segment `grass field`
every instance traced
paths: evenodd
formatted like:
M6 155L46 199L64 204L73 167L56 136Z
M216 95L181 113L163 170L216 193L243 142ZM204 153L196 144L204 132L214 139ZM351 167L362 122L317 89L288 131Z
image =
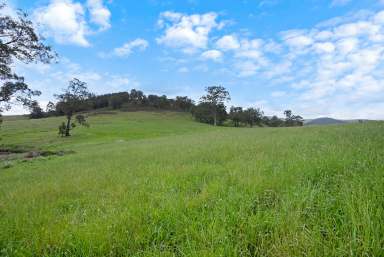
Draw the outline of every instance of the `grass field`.
M139 112L96 115L90 117L91 128L76 128L71 139L57 137L57 128L62 118L52 118L40 120L6 119L0 130L3 145L54 150L72 150L71 154L38 158L26 161L16 159L6 168L0 168L0 256L245 256L384 256L384 123L376 122L335 126L292 128L216 128L192 121L189 115L177 113L148 113Z

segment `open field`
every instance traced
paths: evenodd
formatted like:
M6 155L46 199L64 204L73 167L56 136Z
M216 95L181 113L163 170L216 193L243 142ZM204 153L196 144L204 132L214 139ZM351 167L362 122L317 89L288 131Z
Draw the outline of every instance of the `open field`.
M57 127L63 118L53 118L38 120L5 120L0 131L3 145L22 145L26 147L53 150L72 150L71 154L38 158L26 161L16 160L7 168L0 168L0 256L245 256L384 256L384 122L317 127L279 128L217 128L192 121L189 115L178 113L149 113L139 112L97 115L90 117L91 128L75 128L72 138L64 139L57 136Z

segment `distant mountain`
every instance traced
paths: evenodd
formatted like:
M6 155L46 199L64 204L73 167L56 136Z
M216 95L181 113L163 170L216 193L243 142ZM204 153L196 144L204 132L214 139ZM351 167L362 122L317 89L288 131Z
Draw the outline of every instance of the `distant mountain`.
M342 124L349 123L349 122L341 120L339 120L327 117L323 117L321 118L320 118L308 120L305 121L305 125L327 125L338 124Z

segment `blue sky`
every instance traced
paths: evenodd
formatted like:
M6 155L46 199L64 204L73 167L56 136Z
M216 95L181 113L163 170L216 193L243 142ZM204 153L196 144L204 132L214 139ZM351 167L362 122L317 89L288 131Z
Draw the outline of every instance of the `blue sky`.
M136 88L148 93L165 94L169 96L186 95L198 100L206 86L221 84L230 91L232 99L228 105L235 105L261 107L267 115L282 114L283 109L290 109L306 118L329 116L340 118L361 118L384 119L384 11L384 0L256 0L145 0L135 1L101 0L10 0L8 12L12 13L13 9L21 8L27 11L35 22L39 31L60 55L59 64L43 65L39 64L27 65L17 63L15 69L24 76L32 88L41 90L43 94L39 99L43 106L53 98L53 94L64 88L70 78L77 77L87 82L92 91L98 93L125 91ZM19 108L14 108L11 113L24 112Z

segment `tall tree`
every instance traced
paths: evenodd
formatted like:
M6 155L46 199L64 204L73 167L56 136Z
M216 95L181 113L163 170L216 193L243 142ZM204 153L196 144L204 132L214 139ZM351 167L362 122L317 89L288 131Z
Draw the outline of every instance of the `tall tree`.
M72 122L72 118L75 113L86 109L88 104L87 100L93 95L89 92L85 82L83 82L76 78L70 81L67 89L65 89L63 93L58 95L55 95L58 100L56 107L57 111L61 112L66 116L67 120L65 124L65 131L64 135L67 137L70 136L70 130L74 127ZM77 116L76 118L79 124L83 125L87 124L84 116L82 117Z
M37 101L32 101L31 105L29 106L30 112L30 118L33 119L37 119L44 118L45 115L44 114L43 109L42 109Z
M212 117L213 115L214 126L218 125L217 124L217 117L218 107L222 105L223 105L223 107L225 102L230 100L230 96L229 93L224 87L220 86L212 86L206 88L207 95L201 97L201 101L202 103L206 103L210 106Z
M264 113L258 108L249 108L244 111L244 118L246 123L250 125L250 127L252 127L256 124L260 126L263 118Z
M36 33L32 21L29 20L27 14L19 10L17 13L17 17L13 17L4 14L5 4L0 4L0 78L1 82L0 93L0 113L11 108L10 102L14 100L21 103L25 106L30 106L33 102L30 97L39 95L40 91L32 91L24 81L24 77L16 74L12 69L12 63L16 60L26 63L36 62L49 63L56 58L56 54L52 50L50 46L45 45L40 37Z
M236 107L232 106L230 109L229 117L232 121L235 127L239 127L241 121L243 121L243 117L244 113L243 112L243 108L241 107Z

